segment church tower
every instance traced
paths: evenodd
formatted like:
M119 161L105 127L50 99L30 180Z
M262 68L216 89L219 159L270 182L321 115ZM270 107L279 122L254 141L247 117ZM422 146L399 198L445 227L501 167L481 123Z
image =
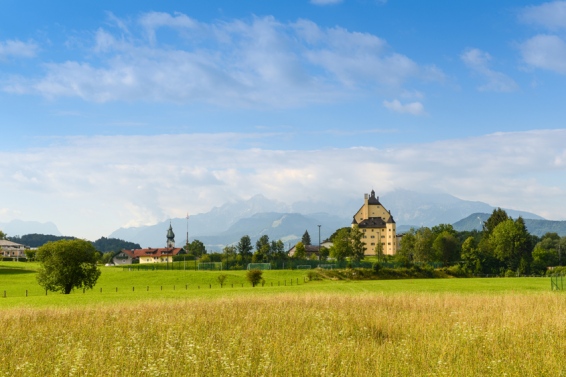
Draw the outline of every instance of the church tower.
M171 222L170 221L170 226L167 232L167 248L174 248L175 246L175 241L174 239L175 235L172 228Z

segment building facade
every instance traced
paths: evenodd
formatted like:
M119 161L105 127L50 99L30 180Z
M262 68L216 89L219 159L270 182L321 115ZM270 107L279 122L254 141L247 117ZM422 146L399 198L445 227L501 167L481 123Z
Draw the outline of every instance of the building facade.
M113 257L112 261L114 265L127 265L131 264L135 261L139 261L140 264L155 263L162 263L173 262L173 256L184 253L184 249L175 247L175 238L171 223L166 236L166 248L154 248L132 249L131 250L125 249L122 250Z
M0 240L0 253L3 257L20 258L26 258L25 251L27 249L29 249L29 247L10 241L6 240Z
M352 227L357 226L363 234L362 239L364 246L364 255L371 256L377 255L380 247L384 255L392 255L396 254L398 245L396 234L396 224L390 212L380 203L379 198L375 196L375 193L372 189L371 194L364 194L364 203L354 216L352 223Z

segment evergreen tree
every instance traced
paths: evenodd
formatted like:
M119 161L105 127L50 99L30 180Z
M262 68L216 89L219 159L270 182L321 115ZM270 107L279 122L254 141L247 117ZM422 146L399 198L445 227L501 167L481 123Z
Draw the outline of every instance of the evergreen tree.
M307 230L306 230L302 237L301 243L302 242L304 246L308 246L311 245L311 239L309 234Z

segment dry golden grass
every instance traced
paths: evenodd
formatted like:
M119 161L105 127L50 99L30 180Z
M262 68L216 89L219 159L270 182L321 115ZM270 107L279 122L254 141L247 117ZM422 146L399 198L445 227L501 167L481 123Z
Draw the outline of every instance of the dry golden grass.
M350 296L343 294L291 294L268 297L242 297L205 300L154 301L68 309L9 309L0 311L2 338L0 344L0 375L11 376L414 376L561 376L566 372L566 296L554 293L532 294L477 295L404 293L391 295L373 294Z

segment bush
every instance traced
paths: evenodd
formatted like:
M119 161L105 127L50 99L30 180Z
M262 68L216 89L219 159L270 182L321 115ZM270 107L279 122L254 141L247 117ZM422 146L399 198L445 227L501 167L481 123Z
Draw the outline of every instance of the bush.
M252 285L254 287L259 283L261 282L262 278L263 271L255 269L251 269L253 270L248 270L246 276L247 279Z
M518 274L514 271L509 269L507 271L506 269L504 276L507 277L516 277L517 275Z
M469 277L470 273L463 267L459 265L453 265L455 266L446 267L438 269L439 272L443 272L447 275L455 277Z
M561 275L566 275L566 266L560 266L556 267L551 270L546 269L546 276Z
M309 281L318 280L322 280L321 276L318 271L314 270L309 270L307 274L307 279L308 277Z

